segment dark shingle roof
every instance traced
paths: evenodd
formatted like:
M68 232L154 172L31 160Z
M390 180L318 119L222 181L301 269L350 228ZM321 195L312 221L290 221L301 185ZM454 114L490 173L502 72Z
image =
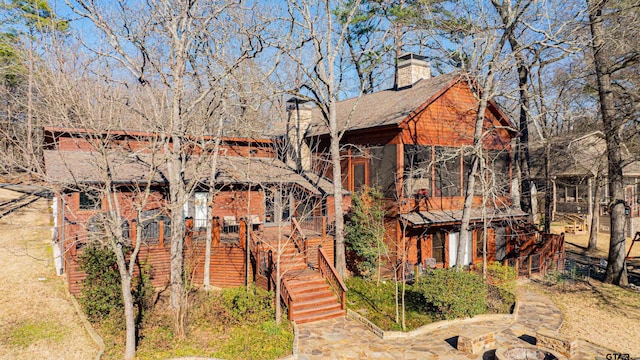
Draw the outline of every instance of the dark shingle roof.
M303 176L297 173L280 160L273 158L252 158L233 156L223 156L218 159L216 179L217 184L296 184L315 194L326 193L331 193L332 189L331 184L325 179L312 175ZM44 150L44 156L46 172L49 182L68 185L87 183L102 183L106 179L105 164L101 153L88 151L70 151ZM153 159L150 153L138 154L114 151L108 154L107 158L111 166L112 181L124 183L146 182L151 175L152 163L160 164L151 182L162 183L166 182L167 174L167 169L160 158ZM184 177L189 181L198 181L207 182L211 172L210 162L199 161L206 159L193 156L188 162Z
M354 130L390 125L397 125L409 115L428 100L443 90L459 78L459 73L452 73L418 81L413 86L397 90L391 89L364 95L339 102L337 108L338 127L341 129ZM308 131L306 136L313 136L327 134L328 129L323 120L321 112L318 108L313 108L313 122Z

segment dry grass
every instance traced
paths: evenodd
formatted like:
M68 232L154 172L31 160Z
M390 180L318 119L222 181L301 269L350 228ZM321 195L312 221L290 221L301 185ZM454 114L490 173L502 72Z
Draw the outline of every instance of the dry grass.
M63 279L56 276L53 266L50 241L51 235L50 217L46 200L40 200L29 206L0 219L0 283L2 287L2 294L0 298L0 359L82 359L95 358L97 348L85 332L66 294ZM0 202L19 197L20 194L0 189Z
M598 233L597 249L589 251L586 250L588 245L589 234L566 234L565 238L567 245L567 250L582 255L607 259L608 256L610 237L608 233ZM630 264L636 266L640 266L640 243L636 243L633 247L630 257L636 259L631 259ZM632 244L631 238L627 238L625 252L626 253ZM563 227L552 227L552 232L559 233L562 231Z
M628 353L635 357L640 356L640 341L638 341L640 332L640 293L631 291L597 281L592 280L588 283L580 282L572 284L561 283L552 286L533 282L529 285L548 295L562 310L564 321L560 332L574 338L579 338L618 352Z
M575 338L580 338L609 349L624 353L629 353L633 357L640 357L640 293L591 279L587 282L579 282L561 281L552 285L536 282L530 283L534 288L547 294L562 310L564 321L561 332ZM609 234L600 233L596 250L587 252L588 234L567 234L565 238L567 243L567 250L580 255L602 258L606 259L608 252ZM631 256L640 257L640 243L635 243ZM633 259L631 263L638 267L638 259ZM626 245L628 250L631 242L629 238Z

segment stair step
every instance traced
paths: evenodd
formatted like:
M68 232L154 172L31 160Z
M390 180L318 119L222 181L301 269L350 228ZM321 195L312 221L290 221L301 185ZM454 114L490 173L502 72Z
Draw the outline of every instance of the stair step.
M328 311L323 313L311 314L307 314L300 316L294 316L293 320L298 324L306 323L315 321L324 320L345 316L345 311L339 308L336 310Z
M293 273L292 276L287 278L289 284L295 287L301 287L313 285L317 285L326 284L325 279L319 275L302 275L302 277L296 277Z
M294 296L300 295L303 294L314 293L322 291L330 290L329 286L326 283L322 284L317 284L313 283L311 284L297 285L289 286L289 291L294 294Z
M334 305L336 304L341 305L337 301L336 297L329 293L329 296L315 297L310 298L306 300L296 299L292 306L292 311L295 313L304 310L318 309L320 307L326 305Z
M316 306L298 309L292 309L294 320L298 316L302 316L307 314L318 313L326 312L341 308L341 304L336 301L332 303L318 305Z
M330 298L337 302L337 298L333 292L329 289L324 289L319 291L314 292L298 293L294 293L294 297L296 298L296 302L305 302L309 300L325 298Z

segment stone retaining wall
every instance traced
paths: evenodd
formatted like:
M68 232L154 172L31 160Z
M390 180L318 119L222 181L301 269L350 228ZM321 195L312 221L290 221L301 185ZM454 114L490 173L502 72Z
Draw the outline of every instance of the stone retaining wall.
M536 345L542 347L546 348L564 355L571 359L576 358L578 351L577 339L571 339L561 334L551 330L542 328L536 332Z

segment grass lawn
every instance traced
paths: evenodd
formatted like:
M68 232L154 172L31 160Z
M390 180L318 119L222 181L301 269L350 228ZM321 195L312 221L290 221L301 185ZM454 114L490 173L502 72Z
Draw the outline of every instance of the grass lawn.
M640 357L640 292L634 291L603 283L597 280L590 279L586 281L572 281L568 280L551 282L537 281L532 281L525 285L543 293L550 297L562 310L564 321L560 332L570 336L583 339L604 347L623 353L629 353L632 358ZM592 256L606 259L609 245L609 234L599 232L597 248L593 251L587 252L588 234L565 234L565 240L567 244L567 250L581 256ZM640 267L640 244L635 244L631 256L635 258L628 262L632 265ZM629 250L631 239L627 238L626 248ZM558 232L562 231L562 227L552 228Z

